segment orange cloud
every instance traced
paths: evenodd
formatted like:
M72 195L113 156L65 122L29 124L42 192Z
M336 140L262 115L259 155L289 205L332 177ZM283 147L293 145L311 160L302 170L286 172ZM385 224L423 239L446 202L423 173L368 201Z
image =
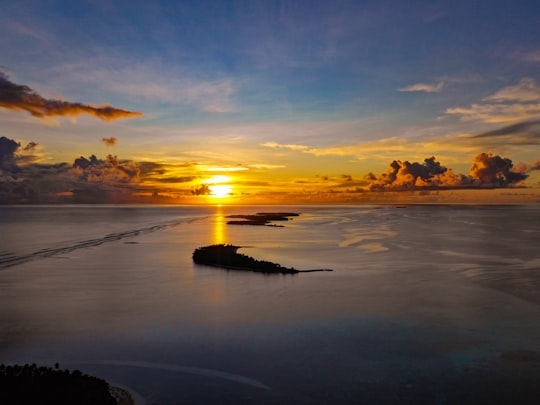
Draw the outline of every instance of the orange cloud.
M456 174L451 169L441 165L434 157L425 159L423 163L405 161L405 162L394 160L386 171L378 176L371 173L366 176L366 180L372 181L366 188L370 191L397 191L439 189L484 188L495 188L521 185L528 176L524 171L517 171L523 167L514 167L511 160L489 153L481 153L476 155L472 166L468 175Z
M74 116L82 114L88 114L106 121L110 121L123 118L142 116L143 114L139 112L135 112L119 109L108 105L94 106L77 102L71 102L55 99L46 99L35 92L30 87L23 85L19 85L11 82L6 75L0 72L0 107L18 111L27 111L33 116L41 118L49 116Z

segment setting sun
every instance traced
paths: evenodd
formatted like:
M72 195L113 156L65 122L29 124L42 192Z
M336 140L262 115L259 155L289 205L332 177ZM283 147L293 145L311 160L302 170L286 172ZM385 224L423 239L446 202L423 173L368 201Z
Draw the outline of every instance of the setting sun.
M216 198L224 198L230 196L232 192L232 187L229 185L210 185L209 188L211 192L210 196Z
M228 184L224 184L232 180L229 176L221 175L215 175L207 180L208 188L210 192L209 196L215 198L225 198L231 195L232 191L232 186Z

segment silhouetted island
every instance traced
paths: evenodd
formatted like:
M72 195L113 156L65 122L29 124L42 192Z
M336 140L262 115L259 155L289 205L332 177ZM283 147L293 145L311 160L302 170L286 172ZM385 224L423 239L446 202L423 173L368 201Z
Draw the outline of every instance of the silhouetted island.
M129 394L120 388L112 387L104 380L84 374L77 370L72 371L59 369L58 362L54 368L39 366L35 364L15 365L0 365L0 403L5 405L12 404L50 404L61 405L65 404L92 405L98 404L105 405L134 404Z
M282 227L282 225L270 224L273 221L288 221L290 217L301 215L297 213L287 212L270 212L266 213L246 214L240 214L228 215L227 218L243 219L240 221L233 220L226 223L232 225L246 225L267 226Z
M331 269L299 270L285 267L278 264L267 261L257 260L249 256L242 254L236 252L242 246L226 245L225 243L197 248L193 253L193 261L198 264L207 265L232 270L242 270L265 273L288 274L296 274L301 272L332 271Z

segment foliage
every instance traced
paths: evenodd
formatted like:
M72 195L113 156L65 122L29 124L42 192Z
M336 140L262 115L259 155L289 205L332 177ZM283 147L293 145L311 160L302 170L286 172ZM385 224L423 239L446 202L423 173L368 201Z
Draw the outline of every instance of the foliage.
M55 368L39 367L35 364L15 365L8 365L0 364L0 403L4 405L37 404L76 405L115 405L116 401L109 391L109 386L107 382L101 379L84 374L78 370L71 371L59 369L58 363Z
M208 265L230 269L235 269L248 270L256 272L269 273L294 274L300 272L293 268L282 267L281 265L267 261L257 260L249 256L237 253L239 246L219 244L197 248L193 253L193 259L195 263Z

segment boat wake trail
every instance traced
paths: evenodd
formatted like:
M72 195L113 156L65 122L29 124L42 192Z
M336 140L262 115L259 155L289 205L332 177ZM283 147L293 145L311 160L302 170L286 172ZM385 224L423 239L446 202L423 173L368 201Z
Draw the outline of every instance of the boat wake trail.
M189 223L195 222L203 219L207 217L198 217L144 227L106 235L104 237L75 242L64 246L43 249L27 254L18 255L4 252L0 252L0 269L3 269L21 264L26 262L49 257L61 254L69 253L76 250L98 246L105 243L112 242L134 237L142 234L146 234Z
M124 366L159 370L183 373L208 377L213 377L266 390L271 390L271 388L257 380L244 376L213 369L167 364L146 362L142 361L125 361L104 360L100 361L82 363L85 364L90 364L114 366Z

